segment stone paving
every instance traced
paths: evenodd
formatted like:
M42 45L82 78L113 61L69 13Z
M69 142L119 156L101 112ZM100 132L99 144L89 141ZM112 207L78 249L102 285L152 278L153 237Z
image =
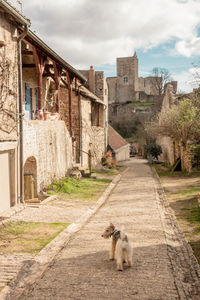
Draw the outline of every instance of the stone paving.
M185 299L200 300L200 273L199 266L177 225L173 214L168 205L157 177L144 160L133 159L128 163L129 167L116 187L104 205L79 232L72 236L63 248L57 255L45 271L41 278L37 278L31 288L27 290L17 299L14 292L8 299L59 300L63 299L76 300L81 299L88 300L95 299L124 300L128 299L147 300L166 300ZM122 272L117 271L115 262L109 261L108 252L110 245L110 241L101 238L101 233L110 221L120 228L123 223L127 233L133 245L133 268L127 268Z
M33 263L34 257L33 255L23 254L0 254L0 289L2 288L15 277L24 264L24 263L28 261Z
M47 201L43 204L35 206L20 206L15 208L15 210L12 209L1 215L5 218L9 218L6 220L17 221L38 222L57 223L55 222L71 223L75 222L80 216L90 208L95 206L96 202L92 201L66 201L61 198L57 197L52 197L53 200ZM0 290L15 277L19 270L21 270L25 264L31 265L34 261L36 255L22 254L8 254L0 253Z

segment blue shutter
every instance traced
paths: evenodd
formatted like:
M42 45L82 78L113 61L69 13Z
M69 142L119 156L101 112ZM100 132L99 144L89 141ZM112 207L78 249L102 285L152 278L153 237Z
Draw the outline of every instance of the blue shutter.
M39 108L38 103L38 89L37 87L35 93L36 91L36 110L37 112Z
M26 101L25 105L26 111L29 111L29 120L33 119L32 118L32 88L31 90L29 86L26 82L25 87L25 101Z

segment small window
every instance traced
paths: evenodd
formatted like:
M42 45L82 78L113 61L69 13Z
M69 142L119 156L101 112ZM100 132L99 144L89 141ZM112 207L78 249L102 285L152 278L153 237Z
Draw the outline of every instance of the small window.
M128 83L128 77L124 77L124 83Z

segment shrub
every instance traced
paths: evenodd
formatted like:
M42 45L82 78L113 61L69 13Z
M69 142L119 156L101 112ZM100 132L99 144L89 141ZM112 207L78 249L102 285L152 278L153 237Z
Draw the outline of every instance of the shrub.
M147 153L152 155L152 157L158 160L158 157L161 153L162 155L162 149L160 145L156 144L152 144L152 145L147 146Z

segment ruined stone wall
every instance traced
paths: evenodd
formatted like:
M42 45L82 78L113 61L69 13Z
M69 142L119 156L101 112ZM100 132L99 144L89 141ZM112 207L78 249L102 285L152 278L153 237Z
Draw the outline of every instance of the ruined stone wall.
M16 25L10 21L8 21L7 14L0 10L0 40L4 42L4 46L0 47L0 80L1 84L0 93L0 141L13 140L17 140L18 130L18 94L18 65L17 32Z
M108 94L109 104L111 104L117 102L117 77L110 77L105 80L107 80L108 90Z
M37 171L37 192L39 192L47 185L51 183L53 179L58 178L65 176L67 171L72 167L72 142L67 129L63 121L39 121L24 121L24 165L29 157L33 157L36 159Z
M104 72L102 71L95 71L95 95L103 101L104 101L105 88L104 83Z
M139 127L147 121L150 120L155 113L156 108L154 105L150 106L137 106L126 104L122 105L111 104L113 105L109 105L109 122L113 128L119 132L124 138L129 137L125 134L129 132L131 137L136 132L138 128Z
M84 151L82 154L82 167L87 168L89 167L88 162L88 156L85 152L89 153L89 151L91 151L92 159L92 166L94 167L98 164L100 163L101 159L104 154L105 147L104 142L104 128L99 126L91 126L91 101L82 98L81 104L82 120L82 150Z

